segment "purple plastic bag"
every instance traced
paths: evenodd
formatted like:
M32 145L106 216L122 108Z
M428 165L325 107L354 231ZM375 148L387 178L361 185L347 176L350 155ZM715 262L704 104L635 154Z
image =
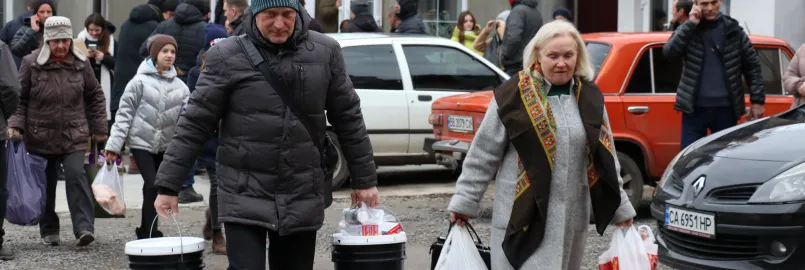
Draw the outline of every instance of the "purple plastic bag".
M10 223L22 226L28 226L37 225L43 215L46 202L46 185L47 181L45 172L47 164L47 160L43 157L33 155L28 153L23 142L19 141L8 141L7 152L7 182L8 198L6 212L6 218Z

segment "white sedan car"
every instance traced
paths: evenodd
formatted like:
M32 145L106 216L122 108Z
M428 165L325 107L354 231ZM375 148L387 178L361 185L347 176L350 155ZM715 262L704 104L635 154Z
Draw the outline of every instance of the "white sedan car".
M435 164L435 159L424 150L426 138L433 137L433 127L428 122L432 101L445 96L492 89L509 78L503 71L482 57L458 43L445 38L421 35L405 35L374 33L351 33L347 34L328 34L341 44L347 71L361 100L362 113L372 142L376 165L406 165ZM348 178L347 165L341 152L333 180L333 189L337 188L344 184ZM329 135L335 138L335 134L330 131Z

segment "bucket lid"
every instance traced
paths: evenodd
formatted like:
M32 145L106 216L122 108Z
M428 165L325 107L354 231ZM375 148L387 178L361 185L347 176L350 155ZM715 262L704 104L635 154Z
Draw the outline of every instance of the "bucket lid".
M340 233L336 233L332 235L332 245L354 246L365 245L377 245L392 244L405 243L407 239L405 232L402 232L398 234L389 235L367 236L359 236L343 235Z
M127 255L140 256L161 256L172 255L187 254L204 250L206 245L204 238L192 237L162 237L158 238L154 238L130 241L125 244L125 252Z

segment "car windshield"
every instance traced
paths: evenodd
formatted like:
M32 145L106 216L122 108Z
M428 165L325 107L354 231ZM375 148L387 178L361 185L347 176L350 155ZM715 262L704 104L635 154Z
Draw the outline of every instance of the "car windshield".
M590 55L591 60L594 68L594 79L596 78L604 61L607 57L610 51L611 46L607 44L595 42L586 42L586 47Z

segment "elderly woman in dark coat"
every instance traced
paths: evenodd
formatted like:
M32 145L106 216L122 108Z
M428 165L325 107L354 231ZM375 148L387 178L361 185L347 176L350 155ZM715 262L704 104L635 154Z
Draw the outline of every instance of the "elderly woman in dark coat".
M72 227L79 246L85 246L94 241L94 209L89 182L83 166L88 139L91 133L94 142L103 142L107 139L108 127L104 93L86 56L73 45L73 34L70 20L66 17L54 16L47 19L43 26L43 46L22 59L19 78L22 88L19 105L9 121L8 133L12 140L23 140L29 152L46 158L47 194L46 208L40 224L40 232L44 245L59 245L59 218L55 211L55 203L58 171L63 167L67 193L67 199L72 221ZM90 120L87 117L85 108L89 109ZM88 127L91 120L92 130Z

